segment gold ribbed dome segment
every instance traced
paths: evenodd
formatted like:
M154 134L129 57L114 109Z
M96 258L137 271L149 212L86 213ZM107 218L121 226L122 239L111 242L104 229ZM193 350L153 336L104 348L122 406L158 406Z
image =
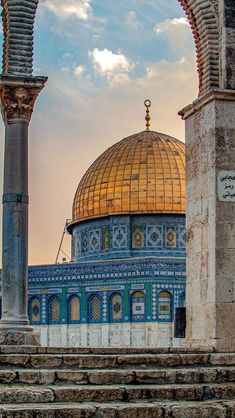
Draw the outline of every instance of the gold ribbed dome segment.
M121 140L108 149L92 164L83 177L76 191L73 206L73 222L116 214L166 213L185 214L185 151L183 143L169 136L151 131L144 131Z

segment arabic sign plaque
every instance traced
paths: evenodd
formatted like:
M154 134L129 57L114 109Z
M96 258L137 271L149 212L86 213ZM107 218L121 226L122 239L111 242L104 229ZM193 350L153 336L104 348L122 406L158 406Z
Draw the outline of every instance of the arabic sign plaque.
M223 170L218 172L217 184L218 200L224 202L226 202L235 203L235 170L229 170L231 171Z

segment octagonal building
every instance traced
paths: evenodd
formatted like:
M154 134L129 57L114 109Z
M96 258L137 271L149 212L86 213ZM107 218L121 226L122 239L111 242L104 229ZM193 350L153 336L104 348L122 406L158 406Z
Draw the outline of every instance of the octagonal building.
M29 267L29 310L30 320L42 345L71 347L76 346L101 346L105 347L130 346L175 346L183 344L183 339L174 338L174 324L176 308L184 306L185 289L185 148L182 142L168 135L147 130L123 139L110 147L88 168L78 185L73 202L72 219L67 228L72 240L71 262L40 266Z

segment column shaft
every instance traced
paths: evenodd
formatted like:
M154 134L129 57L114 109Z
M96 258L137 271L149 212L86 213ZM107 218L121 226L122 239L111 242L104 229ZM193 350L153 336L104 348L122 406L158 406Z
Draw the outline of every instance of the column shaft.
M2 276L2 318L0 322L0 344L11 345L38 345L33 334L33 328L29 326L28 311L28 191L28 128L36 98L44 86L46 77L22 77L2 75L0 79L0 95L2 116L5 124L5 146L4 169L3 206L3 233L2 256L3 267Z
M3 270L3 282L2 291L3 295L2 302L2 320L1 327L23 327L28 325L27 302L27 281L28 241L28 124L27 120L21 119L17 119L10 124L6 124L5 141L4 175L3 200L3 252L2 256Z

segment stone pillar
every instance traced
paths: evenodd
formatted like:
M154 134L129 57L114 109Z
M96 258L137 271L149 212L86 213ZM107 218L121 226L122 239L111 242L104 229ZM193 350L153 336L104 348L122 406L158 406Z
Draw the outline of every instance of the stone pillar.
M3 246L2 257L2 319L0 323L0 344L32 345L36 344L32 331L32 327L29 326L27 297L28 281L28 179L28 128L35 100L46 82L46 77L26 77L2 76L0 80L0 93L1 107L5 128L4 182L3 193Z
M186 341L188 347L214 347L217 351L227 350L225 351L235 350L235 328L233 323L235 316L235 91L223 90L225 91L212 91L184 109L180 113L186 122L186 212L187 234L187 274L186 297L187 316Z

